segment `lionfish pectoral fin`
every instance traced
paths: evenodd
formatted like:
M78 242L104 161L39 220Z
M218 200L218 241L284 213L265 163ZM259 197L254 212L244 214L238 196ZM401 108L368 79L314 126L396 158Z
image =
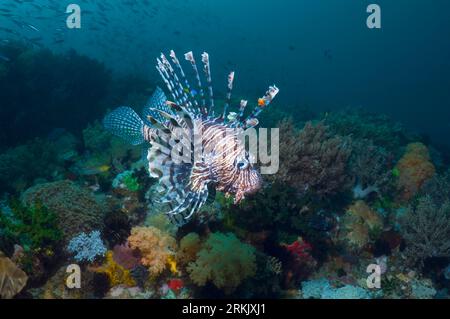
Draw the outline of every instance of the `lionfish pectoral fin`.
M133 145L137 145L141 144L145 141L144 136L144 129L145 125L143 121L135 111L129 107L119 107L109 114L104 118L103 123L104 127L108 130L113 134L120 137L129 143Z

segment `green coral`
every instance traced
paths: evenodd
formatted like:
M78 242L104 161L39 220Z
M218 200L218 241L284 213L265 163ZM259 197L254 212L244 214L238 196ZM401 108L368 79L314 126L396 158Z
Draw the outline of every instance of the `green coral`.
M9 213L2 211L0 215L0 236L2 243L12 242L20 245L27 250L41 250L48 249L53 250L58 244L62 237L62 234L57 225L57 216L40 203L36 203L31 206L22 205L19 200L13 200L9 206Z
M133 191L138 191L140 190L140 186L138 182L138 179L131 174L125 175L122 181L128 190Z
M222 289L228 294L234 291L243 280L254 275L256 270L256 263L255 248L247 244L242 243L234 234L212 233L202 247L202 249L198 252L196 261L189 264L187 269L193 282L200 286L204 286L207 282L211 281L217 288Z

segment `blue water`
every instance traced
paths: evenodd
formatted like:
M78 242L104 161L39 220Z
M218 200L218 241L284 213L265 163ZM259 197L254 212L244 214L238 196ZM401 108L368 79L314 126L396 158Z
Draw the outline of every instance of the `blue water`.
M381 6L382 29L367 29L366 6L375 1L334 0L313 1L309 0L228 0L108 1L75 1L81 7L82 29L69 30L65 25L67 4L74 1L29 0L21 3L11 0L2 0L0 8L9 8L13 4L17 5L13 10L15 17L0 16L0 26L18 31L13 37L26 39L42 37L38 44L58 52L72 49L103 61L107 67L122 73L141 73L159 82L154 66L154 60L160 52L175 49L179 54L191 50L200 53L204 50L211 54L213 77L217 91L224 86L227 72L231 69L236 71L236 94L260 95L269 84L275 83L282 89L276 104L280 107L286 105L297 107L307 106L313 110L326 111L351 106L389 114L414 131L430 135L436 143L447 143L450 129L450 41L448 36L450 29L450 2L443 0L420 0L376 1ZM12 19L38 27L39 31L15 24ZM10 34L0 30L0 38L11 38Z

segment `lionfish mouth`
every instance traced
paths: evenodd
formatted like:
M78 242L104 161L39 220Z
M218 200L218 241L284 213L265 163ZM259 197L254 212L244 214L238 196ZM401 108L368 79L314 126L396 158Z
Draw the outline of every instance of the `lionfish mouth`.
M258 172L254 174L252 174L251 183L239 188L235 195L235 198L234 203L237 204L243 200L247 195L252 195L256 193L261 189L262 185L262 181L261 177Z

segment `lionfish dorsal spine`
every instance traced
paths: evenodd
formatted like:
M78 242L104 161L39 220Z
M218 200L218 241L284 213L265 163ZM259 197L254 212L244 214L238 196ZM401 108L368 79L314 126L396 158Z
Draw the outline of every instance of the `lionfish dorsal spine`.
M231 102L231 98L233 87L235 72L233 71L228 75L227 80L227 88L226 101L224 107L223 113L221 117L226 120L226 116L228 108Z
M189 82L186 77L186 75L173 49L170 52L170 56L172 60L172 61L177 68L180 74L186 88L188 90L188 94L187 94L189 102L188 103L189 110L192 111L192 106L198 107L198 103L193 93Z
M202 113L207 114L205 96L204 97L204 92L200 76L196 62L192 51L185 53L185 59L190 62L194 72L197 82L197 88L199 92L199 94L201 98L201 103Z
M209 98L210 102L208 106L208 114L211 114L211 112L214 107L214 97L213 90L211 73L209 55L207 52L203 52L201 56L202 57L202 61L204 65L204 71L207 82L208 88Z

